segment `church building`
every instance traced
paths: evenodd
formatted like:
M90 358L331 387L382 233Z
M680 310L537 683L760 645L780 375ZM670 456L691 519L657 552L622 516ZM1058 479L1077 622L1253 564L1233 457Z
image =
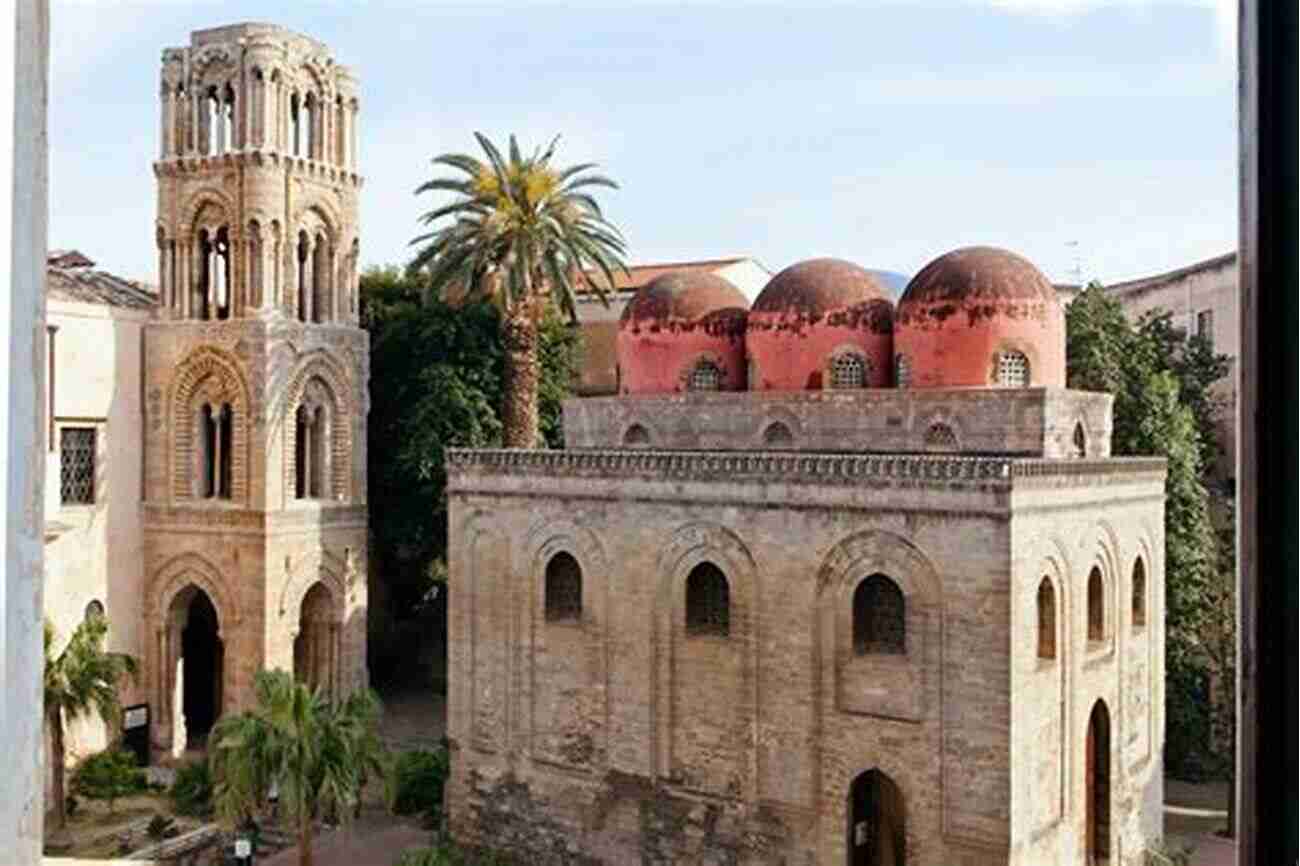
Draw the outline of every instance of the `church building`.
M1164 664L1164 460L1111 457L1112 396L1065 389L1065 322L1054 287L1026 260L1004 250L971 247L941 255L914 277L895 307L871 273L844 261L821 259L795 264L773 277L753 303L716 273L667 273L642 287L622 312L617 338L619 394L566 402L563 451L459 450L449 453L449 821L457 840L529 853L537 863L684 863L963 866L1143 863L1143 847L1161 837Z

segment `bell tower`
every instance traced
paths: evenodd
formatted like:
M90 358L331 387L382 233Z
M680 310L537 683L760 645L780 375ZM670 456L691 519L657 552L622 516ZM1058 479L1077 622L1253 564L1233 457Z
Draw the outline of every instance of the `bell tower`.
M337 697L365 684L366 416L368 405L368 335L358 326L357 263L359 250L357 130L357 79L318 41L273 25L244 23L193 32L188 46L162 52L157 186L158 310L145 335L145 632L148 636L147 669L155 746L174 754L200 746L216 717L250 704L253 675L261 668L283 668Z

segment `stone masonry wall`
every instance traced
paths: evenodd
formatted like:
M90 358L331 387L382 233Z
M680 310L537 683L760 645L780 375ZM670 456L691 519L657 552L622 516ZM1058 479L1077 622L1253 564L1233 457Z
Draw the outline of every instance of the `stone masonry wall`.
M540 863L843 863L848 789L857 774L876 767L899 787L905 804L907 862L943 866L1025 863L1013 791L1021 763L1038 759L1019 739L1013 667L1013 525L1017 508L1034 506L1040 475L1074 500L1043 512L1055 531L1074 540L1095 530L1097 503L1110 494L1110 477L1124 477L1147 496L1160 489L1161 466L1121 461L987 461L900 458L591 452L583 453L457 452L452 455L449 732L455 753L448 792L452 830L464 841L532 852ZM894 579L905 594L907 643L904 656L858 656L851 649L851 594L862 578L877 571ZM692 567L708 560L728 576L732 623L727 638L686 633L683 586ZM578 623L548 622L543 615L545 564L560 550L572 554L582 568L583 615Z

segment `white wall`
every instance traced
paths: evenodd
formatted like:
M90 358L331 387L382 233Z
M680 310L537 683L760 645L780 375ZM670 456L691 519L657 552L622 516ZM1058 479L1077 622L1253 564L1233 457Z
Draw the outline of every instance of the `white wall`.
M59 649L83 618L87 604L94 599L103 604L110 627L107 648L143 659L141 598L143 594L143 544L140 503L142 483L142 326L150 318L146 312L50 299L46 324L58 327L54 341L54 438L46 453L46 520L59 526L47 534L44 612L55 626ZM98 431L94 505L61 505L59 431L63 426L93 427ZM77 723L69 727L69 763L106 745L104 728L98 721ZM120 695L124 706L139 700L144 690L128 683Z

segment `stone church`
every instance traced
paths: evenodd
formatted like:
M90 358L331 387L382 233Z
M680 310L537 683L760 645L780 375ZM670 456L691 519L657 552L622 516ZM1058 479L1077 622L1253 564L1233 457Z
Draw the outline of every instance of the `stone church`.
M49 468L47 514L47 612L64 639L82 616L107 615L111 647L140 659L142 676L123 702L147 707L155 760L201 746L216 717L251 705L253 675L262 668L283 668L334 696L366 684L365 621L367 598L366 416L368 408L368 335L358 326L358 251L357 80L316 40L266 24L240 24L193 32L188 46L163 50L160 81L156 243L158 268L156 292L96 271L83 255L58 253L49 260ZM103 742L103 731L84 730L74 740L83 751Z
M1111 457L1112 397L1065 389L1064 320L1055 289L1031 263L1005 250L969 247L942 255L915 276L895 307L870 273L845 261L819 259L796 264L774 276L752 304L722 277L704 272L665 274L641 288L622 313L617 334L619 395L567 401L563 451L460 450L449 453L450 571L448 727L453 752L447 799L456 838L529 853L536 863L681 863L963 866L1143 863L1143 848L1161 836L1164 669L1164 460Z

